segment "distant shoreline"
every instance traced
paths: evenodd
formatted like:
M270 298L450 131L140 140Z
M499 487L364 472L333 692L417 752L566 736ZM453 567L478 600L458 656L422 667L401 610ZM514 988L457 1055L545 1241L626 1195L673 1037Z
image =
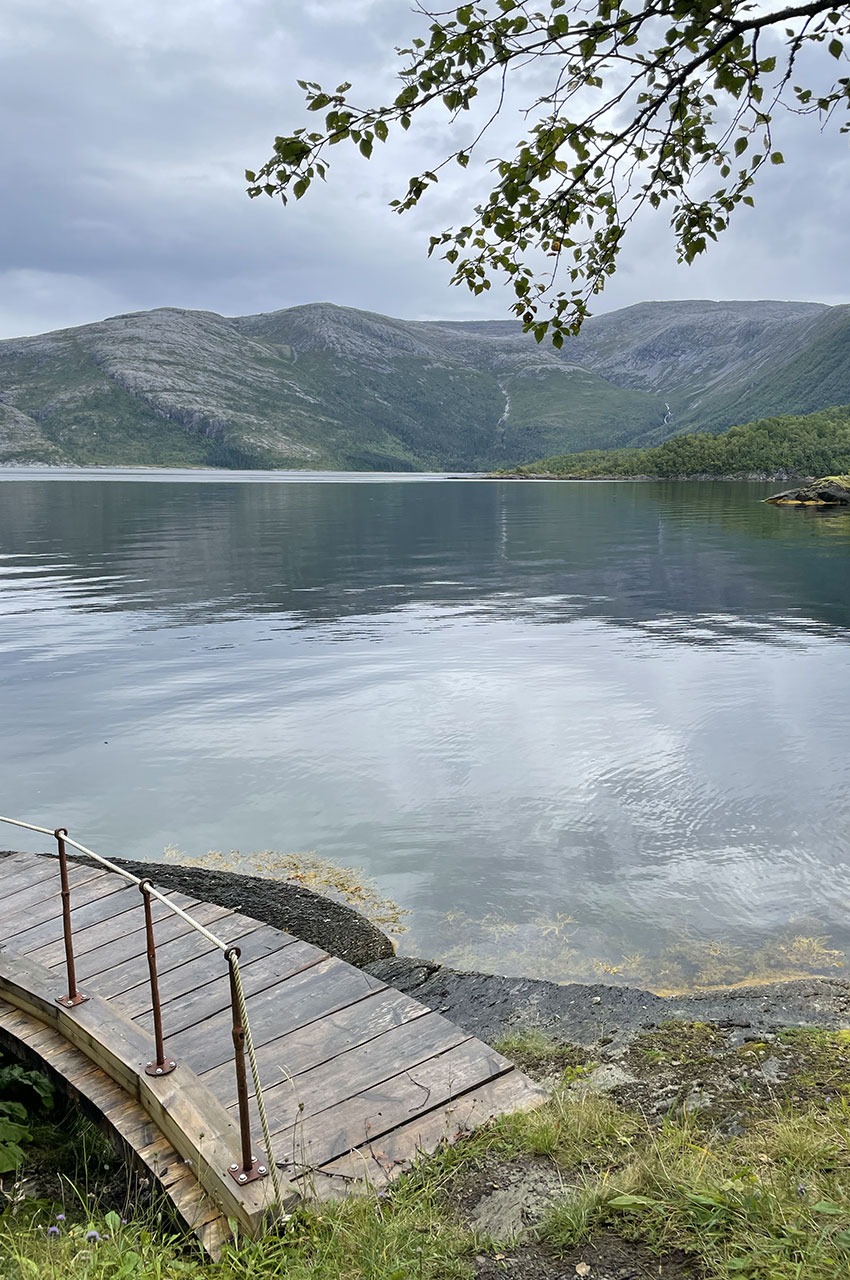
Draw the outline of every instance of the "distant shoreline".
M224 468L197 466L159 466L152 464L98 464L0 463L0 479L61 478L77 476L81 478L155 479L159 476L178 477L191 473L199 478L227 481L249 476L253 479L307 481L333 477L337 482L367 478L377 481L403 480L409 482L420 480L487 481L649 482L680 481L698 482L801 483L811 481L814 477L791 471L733 473L721 474L697 473L660 476L642 473L631 475L603 473L599 474L513 471L479 472L376 471L293 468Z
M532 473L517 471L515 472L494 472L482 477L487 480L535 480L588 481L626 481L633 482L686 481L703 482L707 481L763 483L779 483L803 481L812 479L792 471L717 474L701 473L668 475L664 476L643 474L628 475L618 474L566 474L551 472L538 472Z

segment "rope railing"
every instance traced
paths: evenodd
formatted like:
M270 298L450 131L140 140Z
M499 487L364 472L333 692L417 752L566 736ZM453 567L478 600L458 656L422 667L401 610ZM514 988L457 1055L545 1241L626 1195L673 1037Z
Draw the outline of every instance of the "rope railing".
M89 999L77 989L71 914L71 891L68 874L66 846L70 846L140 889L144 907L146 942L156 1049L155 1060L146 1065L146 1075L164 1076L177 1068L177 1061L165 1056L153 922L150 900L155 898L223 953L228 966L233 1024L232 1032L240 1130L242 1163L232 1163L227 1172L239 1186L269 1176L278 1204L283 1204L270 1131L239 965L240 949L218 937L170 899L147 878L139 877L70 837L66 828L50 829L20 820L0 816L0 822L56 839L60 874L63 932L68 980L68 993L57 998L57 1003L70 1010ZM251 1147L249 1103L245 1062L246 1055L249 1062L258 1114L266 1152L265 1163L254 1157Z

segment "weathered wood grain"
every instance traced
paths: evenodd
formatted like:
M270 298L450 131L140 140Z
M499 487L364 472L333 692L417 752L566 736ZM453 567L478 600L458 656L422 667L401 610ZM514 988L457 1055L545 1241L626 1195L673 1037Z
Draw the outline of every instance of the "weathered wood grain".
M537 1107L549 1096L545 1090L535 1086L518 1071L513 1070L479 1087L458 1095L445 1105L436 1106L384 1133L377 1132L361 1145L320 1166L305 1169L305 1194L312 1193L322 1199L343 1198L352 1181L366 1182L378 1189L409 1169L421 1156L432 1152L443 1143L450 1144L502 1114Z
M386 989L370 993L357 1002L257 1047L256 1055L264 1090L274 1084L307 1071L389 1030L427 1014L428 1010L417 1002L401 996L392 989ZM204 1074L202 1078L226 1106L232 1106L236 1100L233 1065L229 1062Z
M371 991L383 989L384 984L336 959L325 958L277 984L250 997L249 1011L254 1041L260 1044L328 1015L354 1002ZM231 1054L226 1048L231 1022L230 1008L205 1020L203 1043L191 1028L173 1037L171 1045L173 1051L190 1055L194 1070L201 1074L227 1061Z
M145 980L146 972L144 922L141 918L138 928L126 929L117 940L113 933L107 941L81 954L77 967L81 981L93 981L99 994L107 997ZM165 916L154 915L158 964L162 973L174 966L178 965L201 944L210 946L188 923L165 908ZM221 926L233 913L226 908L209 904L187 907L196 921L208 928ZM60 969L63 965L64 950L60 942L38 951L40 962L53 969ZM187 952L171 952L171 943L179 941L186 941Z

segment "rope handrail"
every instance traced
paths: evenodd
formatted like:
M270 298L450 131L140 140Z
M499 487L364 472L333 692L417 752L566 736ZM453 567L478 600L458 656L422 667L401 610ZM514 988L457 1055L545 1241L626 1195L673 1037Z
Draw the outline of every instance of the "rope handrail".
M278 1204L282 1209L283 1203L258 1065L255 1052L239 965L239 949L219 938L155 887L149 878L137 876L70 837L64 828L49 828L0 815L0 822L13 826L53 837L60 841L60 855L64 844L68 844L107 869L143 890L143 894L155 897L208 941L223 952L228 965L235 997L234 1015L238 1009L245 1049L250 1065L256 1104L266 1150L268 1171ZM248 1153L249 1137L246 1143L247 1099L240 1098L240 1121L243 1132L243 1151ZM241 1173L232 1165L231 1170L236 1181L243 1183L252 1180L257 1174ZM236 1039L236 1020L234 1016L234 1039ZM69 1007L74 1001L67 1002L59 1001ZM63 890L66 889L63 870Z

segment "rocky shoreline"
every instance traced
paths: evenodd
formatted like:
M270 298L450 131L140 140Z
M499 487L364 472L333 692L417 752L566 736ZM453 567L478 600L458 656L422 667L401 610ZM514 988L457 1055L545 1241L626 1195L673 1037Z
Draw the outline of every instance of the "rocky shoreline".
M696 1022L740 1031L759 1038L789 1027L850 1028L850 982L833 978L810 978L665 998L637 987L571 983L453 970L434 961L397 955L391 939L354 909L293 882L174 864L155 864L116 859L116 863L136 875L151 875L158 886L245 912L265 923L291 933L363 969L397 989L411 995L477 1037L491 1043L517 1031L538 1030L555 1044L576 1046L611 1057L625 1051L636 1038L671 1021Z

